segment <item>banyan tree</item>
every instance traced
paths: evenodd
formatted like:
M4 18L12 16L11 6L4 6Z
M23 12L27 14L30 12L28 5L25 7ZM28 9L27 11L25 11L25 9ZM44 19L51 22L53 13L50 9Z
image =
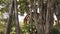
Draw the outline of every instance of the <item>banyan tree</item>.
M60 23L60 0L18 0L22 2L17 2L17 0L11 0L10 4L9 5L9 17L7 23L7 25L5 34L10 34L11 30L11 29L14 23L15 29L16 34L21 34L20 30L21 31L19 24L18 15L18 9L21 9L19 10L20 12L20 13L24 14L25 11L27 14L25 18L24 17L24 22L25 24L29 24L29 34L50 34L53 28L54 20L54 16L53 18L54 14L53 16L54 13L57 17L57 22L59 27ZM20 4L20 7L18 8L18 4ZM12 23L13 23L13 24L12 25ZM25 32L25 34L26 34L26 33Z

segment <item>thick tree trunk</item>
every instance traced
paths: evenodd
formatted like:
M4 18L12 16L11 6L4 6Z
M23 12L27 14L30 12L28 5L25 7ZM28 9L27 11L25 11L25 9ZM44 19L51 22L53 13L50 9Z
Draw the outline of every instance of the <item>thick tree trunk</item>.
M44 31L43 29L44 34L45 34L45 28L46 18L47 6L47 2L46 0L43 6L43 27Z
M15 22L16 30L16 34L20 34L20 29L19 25L18 16L17 5L17 0L14 0L14 5L15 17Z
M33 21L32 20L32 14L33 4L33 0L30 0L30 9L29 7L30 13L30 34L34 33L33 32L32 30L33 26L32 28L33 23L32 25Z
M44 34L44 27L43 16L44 11L42 10L44 9L43 6L43 0L38 0L38 4L39 10L39 16L38 27L40 34Z
M31 34L34 34L33 30L34 32L32 25L33 27L33 22L35 25L37 30L37 16L36 12L37 14L36 8L36 4L34 0L30 0L31 9L30 16L30 20L31 24L30 24L32 29L31 33L32 32Z
M49 28L50 29L49 27L51 25L49 24L50 18L50 10L51 12L50 7L51 9L50 4L50 0L48 0L47 4L47 8L46 19L46 23L45 30L45 34L49 34L50 32Z
M53 26L53 19L54 7L54 2L56 1L52 0L48 0L47 3L47 8L46 19L45 31L45 34L50 34L51 31Z
M9 16L7 25L6 32L5 34L10 34L11 30L12 22L12 18L14 6L13 7L14 3L13 5L13 0L11 1L11 5L8 7L10 8L9 12Z

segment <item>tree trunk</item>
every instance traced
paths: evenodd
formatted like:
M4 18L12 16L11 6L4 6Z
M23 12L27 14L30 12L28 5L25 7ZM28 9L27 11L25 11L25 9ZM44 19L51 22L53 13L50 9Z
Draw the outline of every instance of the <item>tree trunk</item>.
M17 0L14 0L14 5L15 17L15 22L16 30L16 34L20 34L20 29L19 25L18 16L17 5Z
M53 27L53 17L54 9L54 5L55 1L53 0L48 0L47 3L47 8L46 19L45 31L45 34L50 34L51 31Z
M33 30L31 29L33 29L32 24L33 26L32 14L33 5L34 1L33 3L34 0L30 0L30 6L31 4L30 9L30 34L33 34Z
M12 22L12 18L14 6L13 7L14 3L13 5L13 0L11 1L11 5L8 7L10 8L9 12L9 16L7 25L6 32L5 34L10 34L11 30Z
M44 34L44 27L43 16L44 11L42 10L44 9L43 6L43 0L38 0L38 4L39 10L39 18L38 23L38 27L40 34Z

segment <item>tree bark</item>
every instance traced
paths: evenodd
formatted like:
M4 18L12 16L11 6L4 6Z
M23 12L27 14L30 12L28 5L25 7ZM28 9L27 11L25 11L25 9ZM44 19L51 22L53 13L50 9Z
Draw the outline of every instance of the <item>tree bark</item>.
M52 0L47 0L47 8L46 19L45 30L45 34L50 34L51 31L53 27L53 19L54 7L54 2L56 1Z
M40 34L44 34L44 27L43 16L44 11L43 10L43 0L38 0L38 4L39 10L39 18L38 23L38 27Z
M14 3L13 5L13 0L11 1L11 5L8 7L10 8L9 12L9 16L7 25L6 32L5 34L10 34L11 30L12 22L12 18L14 6L13 7Z
M33 3L34 0L30 0L30 34L34 34L33 33L32 27L33 29L32 24L33 26L32 14L33 5L34 1Z
M18 16L17 5L17 0L14 0L14 6L15 18L15 22L16 34L20 34L20 29L19 25Z

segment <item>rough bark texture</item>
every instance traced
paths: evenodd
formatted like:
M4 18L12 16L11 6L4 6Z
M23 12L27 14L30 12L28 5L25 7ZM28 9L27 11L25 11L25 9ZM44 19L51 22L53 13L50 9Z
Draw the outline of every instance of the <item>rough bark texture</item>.
M43 10L43 0L38 0L38 1L39 13L38 25L39 32L42 34L44 34L44 27L43 16L44 11Z
M32 31L34 31L32 26L33 24L34 23L36 27L37 30L37 13L36 8L37 10L36 5L36 4L34 0L30 0L31 9L30 12L31 10L30 15L31 20L30 18L31 22L31 26L32 30L31 32L33 33L30 34L34 34L34 32ZM32 12L33 10L33 14ZM36 34L36 33L35 32L35 34Z
M53 26L53 19L54 7L54 2L53 1L55 0L48 0L47 3L47 8L46 19L45 31L45 34L50 34L51 31Z
M18 16L17 5L17 0L14 0L14 5L15 17L15 24L16 28L15 26L16 30L16 34L20 34L20 29L19 25Z
M9 13L9 17L8 21L7 26L6 34L10 34L11 28L13 21L12 23L13 19L12 21L13 17L13 11L15 15L16 16L14 16L16 28L16 34L20 34L20 31L18 18L17 6L17 0L11 0L11 3Z
M32 14L33 4L33 0L30 0L30 6L31 4L30 9L30 34L31 34L33 33L32 28L33 23L32 25L33 22L32 19Z
M11 1L11 5L8 7L10 8L9 12L9 16L7 25L6 32L5 34L10 34L12 23L12 17L14 6L13 7L14 3L13 5L13 0Z

